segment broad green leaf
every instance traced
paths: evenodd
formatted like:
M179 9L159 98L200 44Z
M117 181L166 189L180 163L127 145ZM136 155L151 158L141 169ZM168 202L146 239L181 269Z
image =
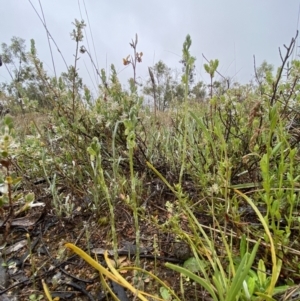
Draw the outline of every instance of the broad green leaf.
M172 296L169 291L169 290L164 287L160 287L160 293L163 299L167 301L168 301L172 300Z
M266 270L265 265L262 259L260 259L258 265L258 269L257 273L259 281L261 287L265 285L267 277L266 274Z
M190 271L194 273L199 272L201 269L199 265L198 260L194 257L188 259L184 262L183 266L185 266L183 267Z

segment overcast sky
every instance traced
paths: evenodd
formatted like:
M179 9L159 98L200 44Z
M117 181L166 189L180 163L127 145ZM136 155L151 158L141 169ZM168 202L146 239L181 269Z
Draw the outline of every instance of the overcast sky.
M131 67L123 68L122 59L132 53L129 44L137 32L139 38L138 51L144 52L143 61L137 68L137 74L143 83L148 77L147 68L160 60L166 63L169 67L180 70L179 61L181 57L183 41L188 33L192 39L191 54L196 57L197 79L207 83L208 79L203 68L204 61L202 54L208 59L219 59L220 63L218 71L225 76L233 77L237 81L246 83L254 76L253 60L255 54L257 66L265 60L278 67L280 63L278 48L289 44L299 28L299 10L300 0L150 0L77 0L41 0L47 27L69 65L74 63L75 43L69 36L73 28L72 23L76 17L79 20L84 19L87 24L85 35L88 39L82 43L92 53L94 60L98 62L99 69L103 68L107 69L113 63L119 73L119 77L124 84L132 74ZM46 69L53 75L52 63L45 29L28 0L1 0L0 33L0 42L10 44L10 39L14 36L20 37L26 40L29 49L31 38L35 39L39 57L44 63ZM94 89L93 85L96 81L88 56L83 54L79 63L80 73L90 88ZM65 66L56 48L52 43L56 67L59 72L65 71ZM4 68L0 68L0 82L10 79ZM40 14L39 0L30 0ZM96 53L93 49L91 35L93 35Z

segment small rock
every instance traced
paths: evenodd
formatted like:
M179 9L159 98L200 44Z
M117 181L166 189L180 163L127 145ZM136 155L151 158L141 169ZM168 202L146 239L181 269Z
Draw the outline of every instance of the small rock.
M175 242L173 246L173 249L174 255L176 258L184 261L193 256L192 252L188 244L182 241L180 242Z

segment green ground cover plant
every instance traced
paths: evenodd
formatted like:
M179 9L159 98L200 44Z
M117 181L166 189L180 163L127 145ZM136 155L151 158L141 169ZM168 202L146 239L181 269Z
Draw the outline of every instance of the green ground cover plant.
M60 248L62 256L70 256L65 247L72 250L96 270L107 299L121 300L111 289L110 280L126 288L133 298L144 300L299 300L299 177L300 171L299 158L300 124L299 120L300 60L290 60L297 36L288 45L280 67L274 73L264 65L257 69L257 84L244 85L236 84L223 89L222 84L214 82L219 62L213 59L203 66L211 79L208 96L200 101L193 96L190 78L196 58L190 52L192 40L188 34L183 44L182 57L184 68L181 82L166 93L164 103L169 105L162 112L145 104L145 99L137 81L137 65L142 62L143 53L138 48L138 35L130 44L133 54L123 59L123 63L133 68L133 74L127 90L122 87L113 64L108 75L104 70L96 70L101 82L98 96L94 98L90 90L83 84L76 65L80 55L91 55L82 45L85 24L76 20L71 37L75 42L75 62L59 77L50 77L43 68L32 40L29 53L20 48L39 84L43 84L43 96L36 97L33 84L12 83L9 89L3 89L3 97L11 107L10 115L1 116L1 193L0 204L3 233L2 248L12 239L10 226L15 217L30 212L35 198L44 191L33 184L42 180L49 197L46 214L57 217L60 224L78 218L78 208L88 216L88 222L80 221L87 238L84 244L80 243L80 236L72 241L59 240L49 243ZM120 216L127 212L132 216L131 226L134 230L134 261L125 267L120 264ZM89 240L93 239L93 228L105 229L105 240L113 251L115 267L108 258L108 252L104 253L107 269L93 256ZM179 262L159 265L161 237L171 237L172 241L186 246L186 252L176 256ZM48 300L53 300L54 285L39 275L40 267L35 262L33 275L36 292L31 294L32 298L43 292ZM152 244L155 267L148 270L141 253L147 228L155 229L155 236L147 234ZM154 73L147 93L157 97ZM176 271L172 284L163 282L167 271ZM14 99L16 95L25 99L20 107ZM129 281L122 276L123 271L132 273ZM3 62L9 65L11 57L3 57ZM35 255L29 246L31 261ZM40 121L33 112L44 117Z

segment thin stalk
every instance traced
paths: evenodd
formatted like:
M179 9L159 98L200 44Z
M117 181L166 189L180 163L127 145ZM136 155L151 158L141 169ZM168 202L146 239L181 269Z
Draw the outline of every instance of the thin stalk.
M182 157L180 173L179 180L179 184L182 184L182 180L185 167L186 156L187 152L187 140L188 120L188 89L189 87L188 82L189 68L188 63L186 67L185 78L185 91L184 100L185 104L184 109L184 135L183 140Z
M136 266L140 266L140 234L138 216L138 209L137 211L138 205L137 201L136 188L136 179L134 174L133 161L133 149L131 146L129 149L129 164L130 168L131 186L131 202L133 206L133 213L134 223L136 234L136 255L135 264Z

